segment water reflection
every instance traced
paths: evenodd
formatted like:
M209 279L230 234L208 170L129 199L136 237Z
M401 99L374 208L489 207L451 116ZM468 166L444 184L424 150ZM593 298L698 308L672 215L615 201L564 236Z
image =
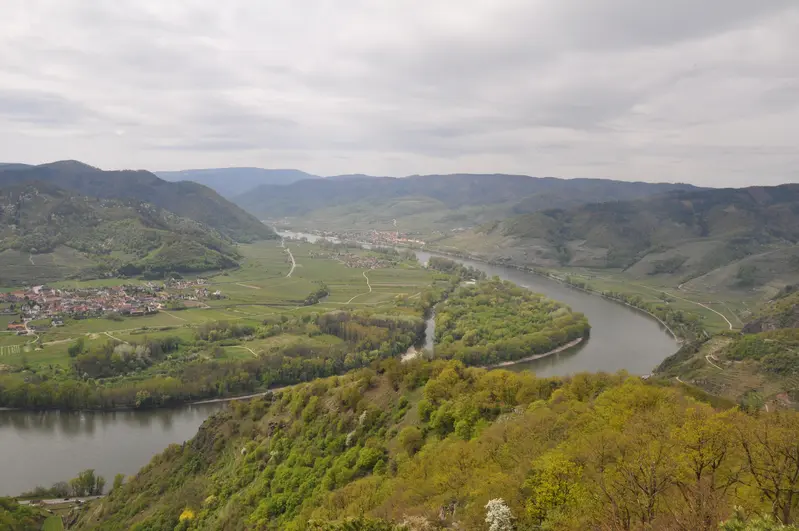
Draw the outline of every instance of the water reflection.
M48 486L57 481L67 480L86 468L94 468L109 481L116 473L132 474L148 463L151 458L172 443L181 443L193 437L201 423L210 415L227 407L224 403L191 406L175 409L148 411L84 412L40 412L0 411L0 487L0 495L15 495L39 485Z

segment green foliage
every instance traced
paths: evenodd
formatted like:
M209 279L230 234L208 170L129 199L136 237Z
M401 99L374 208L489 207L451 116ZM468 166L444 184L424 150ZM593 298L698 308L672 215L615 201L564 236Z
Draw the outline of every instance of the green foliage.
M85 352L85 340L82 336L73 343L68 347L68 354L71 358L75 358L79 355Z
M103 494L105 483L105 478L95 475L94 469L88 469L78 474L80 475L69 481L70 490L72 495L76 497L94 496Z
M20 505L15 501L9 498L0 497L0 529L11 531L39 531L46 519L46 515L40 510L30 507Z
M512 524L517 529L715 529L732 514L735 506L746 507L748 514L768 514L788 524L797 518L794 496L799 495L799 464L792 459L799 444L799 413L785 412L748 416L738 411L718 411L685 395L678 389L653 385L625 375L581 374L565 379L539 379L530 374L467 368L456 362L416 362L401 364L389 359L375 368L304 385L248 403L237 403L205 423L195 438L184 446L174 446L80 519L80 529L173 528L188 508L196 517L183 523L184 529L373 529L387 529L405 523L412 529L428 529L431 521L446 528L485 529L488 506L492 525ZM396 420L390 413L411 390L393 387L392 381L412 381L421 376L424 381L423 394L432 411L429 421ZM459 430L463 422L473 427L468 441ZM747 529L731 520L729 529Z
M471 365L490 365L519 359L548 352L574 340L588 335L590 328L586 318L581 314L572 312L568 307L510 283L497 280L481 281L475 285L462 287L456 291L443 303L436 308L436 356L457 359Z
M221 397L264 391L273 386L293 384L368 366L376 361L397 356L419 341L424 331L424 320L410 316L375 314L367 311L351 312L336 312L288 318L285 314L277 333L290 333L305 336L323 333L342 340L335 343L295 341L283 343L263 355L239 360L224 359L224 345L235 345L240 339L271 336L275 325L270 322L261 327L235 322L209 322L197 327L194 341L171 337L144 337L141 341L124 343L109 342L83 351L74 357L68 373L41 368L23 377L13 373L0 373L0 406L39 409L99 409L125 407L150 408L169 406L192 400Z

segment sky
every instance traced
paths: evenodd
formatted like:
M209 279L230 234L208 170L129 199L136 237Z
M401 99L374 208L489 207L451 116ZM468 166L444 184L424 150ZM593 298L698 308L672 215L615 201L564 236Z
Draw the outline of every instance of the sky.
M664 2L633 0L52 0L3 0L0 4L0 162L40 163L71 158L107 169L173 170L191 168L242 166L300 169L320 175L351 173L393 175L469 172L679 182L710 186L765 185L799 181L799 4L796 0L671 0Z

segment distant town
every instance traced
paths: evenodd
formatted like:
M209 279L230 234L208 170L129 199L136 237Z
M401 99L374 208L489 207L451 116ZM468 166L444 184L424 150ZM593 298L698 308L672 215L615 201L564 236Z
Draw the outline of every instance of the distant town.
M28 323L32 321L50 320L50 326L56 327L62 325L65 318L79 319L114 314L122 316L136 316L151 315L169 307L182 308L205 299L224 298L220 290L210 291L204 278L191 280L171 280L161 283L150 282L139 285L132 284L106 287L91 288L87 287L71 289L49 287L43 285L0 294L0 303L4 303L3 313L7 315L19 315L20 320L9 323L7 329L22 334L29 333L31 328Z

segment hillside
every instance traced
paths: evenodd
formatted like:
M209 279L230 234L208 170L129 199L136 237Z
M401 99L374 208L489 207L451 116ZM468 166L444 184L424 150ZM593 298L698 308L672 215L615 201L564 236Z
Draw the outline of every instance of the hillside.
M515 217L437 242L440 247L468 250L490 258L543 266L562 266L621 269L635 278L668 277L685 284L686 289L720 286L747 291L771 282L777 292L782 286L799 280L799 254L794 246L799 238L799 185L784 185L776 187L755 187L743 189L680 191L638 200L590 204L571 209L553 209Z
M53 184L61 188L83 195L108 199L118 199L148 202L159 208L170 211L179 216L203 223L215 229L222 234L237 241L274 238L274 233L255 218L207 187L193 182L168 182L147 171L104 171L76 161L62 161L26 168L6 169L0 168L0 188L36 181Z
M199 222L181 217L148 203L133 201L102 199L83 196L57 188L51 184L34 182L0 189L0 261L3 265L0 280L6 286L28 281L44 282L77 275L94 276L113 273L162 275L167 272L193 272L230 267L236 264L237 253L232 241Z
M236 167L232 168L196 169L176 171L159 171L154 173L159 177L169 182L182 181L192 181L207 186L226 198L231 199L238 195L246 193L262 185L287 185L300 180L320 178L318 176L309 174L299 170L289 169L268 169L245 167Z
M507 522L490 529L679 529L714 530L737 510L749 516L766 513L791 523L798 511L792 497L797 483L780 483L799 473L799 464L792 458L799 432L799 417L790 411L750 417L738 411L718 411L687 396L683 390L650 384L624 375L578 375L569 379L538 379L531 374L465 368L456 362L406 363L390 360L377 367L294 387L247 402L238 402L205 422L194 439L183 445L172 445L123 486L83 510L74 529L129 529L378 530L489 529L489 522ZM782 487L771 496L776 481Z
M792 286L777 298L766 303L743 329L741 334L728 333L714 337L703 343L686 345L675 355L665 360L657 370L658 375L675 378L709 392L740 403L745 407L759 409L766 407L799 407L799 293Z
M564 208L592 201L639 198L668 191L694 188L687 185L636 183L591 179L576 179L536 178L519 175L492 175L456 174L415 176L402 178L354 176L343 176L336 178L304 180L285 186L261 186L234 199L240 206L264 219L293 218L306 226L342 229L392 227L395 218L403 229L430 231L473 226L491 220L553 207Z

